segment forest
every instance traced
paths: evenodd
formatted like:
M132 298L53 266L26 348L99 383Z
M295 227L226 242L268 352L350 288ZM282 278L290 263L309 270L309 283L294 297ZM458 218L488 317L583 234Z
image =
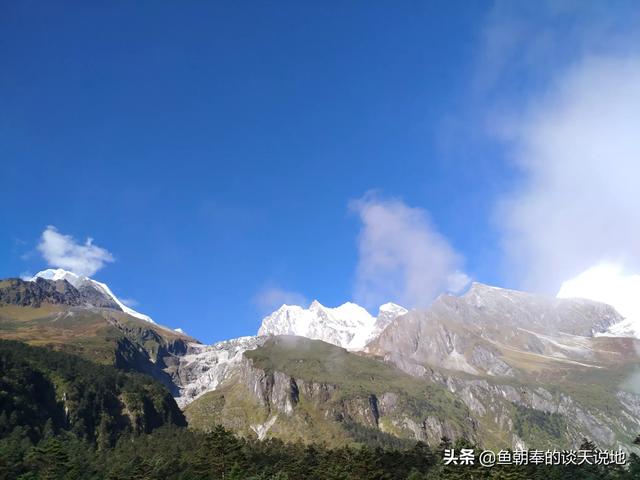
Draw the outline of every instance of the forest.
M360 444L335 448L320 444L288 443L273 439L263 440L240 438L219 425L208 432L189 429L183 416L166 388L148 377L92 363L69 354L9 341L0 341L0 480L79 479L238 480L340 480L505 479L640 479L640 458L634 454L630 455L626 466L571 465L564 466L502 465L489 468L478 465L444 465L445 449L480 448L460 439L453 444L445 437L436 448L420 442L389 443L385 437L359 435ZM590 450L597 447L585 439L582 449Z

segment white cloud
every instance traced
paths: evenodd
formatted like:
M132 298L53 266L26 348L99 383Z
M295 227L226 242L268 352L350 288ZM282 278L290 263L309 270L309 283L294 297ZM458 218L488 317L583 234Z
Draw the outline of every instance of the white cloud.
M110 252L103 248L93 245L93 238L87 238L84 244L80 244L71 236L60 233L54 226L48 226L42 234L38 249L50 266L69 270L79 275L91 276L103 267L106 263L114 261L114 258Z
M502 232L506 261L507 281L523 289L587 298L610 303L626 316L636 316L640 333L638 274L640 270L640 200L636 192L640 178L640 32L637 28L640 9L634 2L601 3L545 0L536 4L497 0L487 18L479 43L475 84L479 103L484 105L488 131L497 132L509 147L515 164L523 176L514 193L503 199L496 210L496 219Z
M547 95L533 104L517 122L513 137L515 158L525 177L524 183L516 193L502 203L499 213L510 270L523 288L555 293L563 281L604 262L624 265L625 271L640 272L640 198L638 191L640 178L640 60L626 58L589 58L577 64L559 79Z
M511 106L522 99L521 92L530 92L544 86L569 64L594 52L608 56L616 52L638 52L640 33L637 28L640 17L640 9L635 2L598 2L543 0L535 2L515 2L511 0L495 0L484 19L477 41L479 46L474 83L476 90L484 97L490 94L490 101L499 103L503 100Z
M275 286L265 286L254 296L253 301L257 308L263 313L269 313L280 307L284 304L289 305L307 306L309 303L305 296L297 292L285 290Z
M32 279L33 278L33 274L32 273L28 271L25 271L20 274L20 278L25 281L28 281Z
M571 279L563 282L557 296L561 298L587 298L615 306L619 313L626 318L640 322L640 275L626 273L620 265L604 263L590 268Z
M379 199L369 194L361 199L351 202L351 209L359 215L362 225L358 240L359 259L356 276L355 300L368 308L374 308L385 302L394 301L407 306L427 306L439 294L447 291L457 293L469 283L469 277L460 270L462 259L453 249L448 242L433 226L426 211L422 209L408 206L398 199Z
M134 307L139 306L139 302L136 300L132 298L120 298L119 300L125 305L128 307Z

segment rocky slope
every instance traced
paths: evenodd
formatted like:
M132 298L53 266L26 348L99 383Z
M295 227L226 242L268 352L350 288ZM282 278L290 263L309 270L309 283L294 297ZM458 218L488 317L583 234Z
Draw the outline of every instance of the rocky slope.
M476 284L462 297L447 295L440 296L427 311L412 311L393 322L375 339L366 346L368 352L382 355L391 353L419 364L427 364L472 374L513 376L516 372L505 358L525 355L528 361L536 363L554 362L559 363L586 362L599 356L595 334L605 332L610 326L622 321L622 317L610 306L585 300L563 300Z
M107 308L121 311L139 319L154 323L150 317L134 310L126 305L117 298L106 284L97 281L85 276L81 276L69 271L62 269L47 269L36 274L30 281L34 282L40 279L50 280L55 282L60 281L66 281L78 290L86 306Z
M427 381L414 379L392 367L323 342L289 335L255 339L262 344L242 354L235 365L235 371L214 390L200 397L188 405L185 411L191 425L206 429L220 423L243 434L260 438L274 436L293 441L322 441L337 445L374 438L382 439L389 438L419 439L431 443L438 443L442 436L476 439L476 425L468 409L444 388Z
M132 370L151 375L160 380L176 394L176 387L167 371L173 358L186 352L188 344L196 342L192 338L123 311L119 304L103 291L95 288L84 279L75 286L69 282L67 278L51 280L36 276L32 281L17 279L0 280L0 338L22 341L34 345L49 345L61 350L77 354L98 363L113 365L126 370Z
M463 297L442 296L426 311L409 313L396 319L365 349L410 374L445 385L469 407L485 430L493 433L486 441L516 445L562 444L577 445L585 435L601 445L614 446L620 443L629 444L640 427L640 411L636 408L640 393L634 381L640 343L634 339L597 336L622 320L621 316L610 306L584 300L560 300L475 284Z
M582 300L561 300L476 284L462 297L443 295L427 311L403 311L381 320L380 332L359 355L348 353L349 357L365 360L382 369L381 362L399 369L419 382L452 394L468 409L474 436L490 447L576 447L586 435L603 446L629 445L640 429L640 391L635 370L640 346L635 339L599 336L624 319L608 305ZM314 355L314 348L301 340L289 341L277 336L237 339L209 347L198 347L179 362L177 382L183 382L181 403L195 423L206 428L215 418L247 435L302 438L312 434L329 441L349 441L354 428L372 429L399 437L434 441L437 431L454 437L461 432L438 423L419 407L407 410L407 405L420 405L426 396L417 393L409 403L396 403L393 415L372 421L397 394L370 384L366 368L355 367L346 373L333 359L333 354L326 350L323 356ZM260 333L276 333L293 330L304 309L282 308L264 321ZM305 334L327 331L327 316L306 313ZM350 398L351 383L339 380L346 377L369 388ZM326 308L313 304L309 311ZM336 403L333 398L346 398L350 400ZM366 401L375 398L375 409ZM286 312L297 314L293 320Z
M243 352L262 346L268 337L286 335L291 335L320 340L352 350L362 349L368 341L374 338L398 316L408 312L403 307L390 303L381 306L377 317L371 316L364 308L352 303L347 303L335 308L326 307L314 300L308 309L298 306L285 305L263 319L257 337L244 337L221 342L208 346L196 344L189 345L186 355L175 359L170 372L179 388L178 403L184 406L204 394L215 389L234 374L243 358Z

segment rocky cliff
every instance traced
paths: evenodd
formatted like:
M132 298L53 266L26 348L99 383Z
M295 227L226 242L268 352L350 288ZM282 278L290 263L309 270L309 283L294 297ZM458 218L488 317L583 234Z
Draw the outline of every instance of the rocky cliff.
M270 338L253 350L246 351L235 365L234 373L221 385L213 391L203 395L187 406L186 413L192 425L207 429L219 422L246 435L254 435L260 438L272 436L290 440L315 441L321 440L336 444L342 444L361 440L365 436L421 440L436 444L442 436L476 438L476 425L467 408L444 388L416 380L393 368L326 343L302 338L277 336Z

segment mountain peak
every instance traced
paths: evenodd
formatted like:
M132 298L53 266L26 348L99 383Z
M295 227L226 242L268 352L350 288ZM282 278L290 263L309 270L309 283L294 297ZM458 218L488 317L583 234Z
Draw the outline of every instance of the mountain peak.
M504 291L506 292L511 291L515 291L513 290L506 289L499 287L490 285L475 281L471 283L468 292L488 292L486 291L495 292Z
M109 300L114 303L121 311L139 319L152 323L156 323L150 317L134 310L120 301L106 284L102 283L85 276L78 275L70 271L59 268L55 269L46 269L39 272L30 279L30 281L35 281L39 278L54 281L65 280L79 290L84 290L89 289L100 296Z
M399 305L392 302L389 302L384 304L379 307L379 311L380 313L385 312L389 312L393 313L402 314L406 313L409 311L407 309Z
M48 280L56 281L61 280L66 280L75 287L77 287L81 284L83 280L87 280L88 278L76 274L70 271L59 268L55 269L47 269L39 272L29 280L34 281L38 278L42 278Z
M309 309L316 310L314 309L324 308L324 306L316 299L314 299L309 306Z
M258 332L259 336L270 335L295 335L320 340L352 350L362 350L375 334L380 333L379 320L371 315L364 307L352 302L346 302L337 307L326 307L315 299L306 309L298 306L288 307L284 306L264 318ZM385 324L398 315L406 312L404 308L388 303L381 311Z

